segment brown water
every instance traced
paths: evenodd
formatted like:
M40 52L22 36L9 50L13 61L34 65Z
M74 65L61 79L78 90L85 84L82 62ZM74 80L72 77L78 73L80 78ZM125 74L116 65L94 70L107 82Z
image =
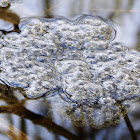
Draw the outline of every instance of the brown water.
M8 140L9 139L17 140L21 139L26 140L26 139L37 140L53 140L78 139L82 140L86 139L97 140L124 140L126 139L131 140L130 132L123 119L121 119L120 123L107 127L96 129L91 126L84 126L78 127L71 121L66 120L62 120L60 116L52 112L52 107L51 107L47 98L43 97L39 99L33 100L25 98L19 91L24 92L20 89L16 90L8 86L1 85L0 89L1 93L0 112L1 119L0 120L0 139ZM24 0L20 1L16 0L11 2L11 6L10 9L20 17L21 21L28 17L32 17L41 16L49 18L59 16L63 16L69 19L74 19L80 15L84 14L97 15L110 20L115 24L117 32L117 38L113 41L123 42L127 46L134 49L140 50L140 44L139 40L140 36L140 1L138 0L99 0L86 0L88 1L80 0L41 0L40 1L34 0ZM140 139L140 130L139 123L140 125L139 115L140 117L139 108L139 103L133 107L135 109L128 114L136 134ZM7 29L11 29L13 28L11 24L0 21L1 26L2 30Z

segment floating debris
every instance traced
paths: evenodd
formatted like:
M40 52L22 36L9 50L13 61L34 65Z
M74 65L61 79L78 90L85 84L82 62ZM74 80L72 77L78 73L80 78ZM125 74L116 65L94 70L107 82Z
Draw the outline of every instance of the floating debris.
M41 18L35 18L24 21L20 26L21 34L13 33L5 35L1 35L0 40L1 44L0 55L0 66L1 68L0 79L10 86L24 88L26 92L26 96L30 98L36 98L50 93L52 94L58 92L55 96L49 98L52 105L53 110L57 111L62 115L74 121L78 125L82 126L83 125L89 124L96 128L99 128L105 125L109 125L119 120L121 107L129 108L132 102L140 97L140 53L133 50L129 50L120 43L112 43L112 41L115 37L116 32L112 24L98 17L83 15L73 22L64 18L49 19Z

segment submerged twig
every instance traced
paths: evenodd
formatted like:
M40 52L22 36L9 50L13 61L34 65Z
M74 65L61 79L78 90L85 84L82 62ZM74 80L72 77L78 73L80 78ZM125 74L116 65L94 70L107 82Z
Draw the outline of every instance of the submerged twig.
M137 137L133 127L131 123L127 114L127 110L120 104L118 102L118 105L117 105L119 108L124 120L131 135L132 139L133 140L137 140Z
M11 12L13 11L7 10L8 8L9 10L10 4L9 2L8 5L5 7L0 7L0 19L1 19L12 24L13 24L14 28L12 31L11 31L0 30L1 31L4 33L2 34L12 33L10 32L15 32L20 33L21 32L19 28L20 17L15 13Z
M26 134L15 127L10 123L7 124L10 126L7 126L4 124L8 122L5 122L5 120L1 118L0 121L0 126L3 128L8 130L10 132L5 132L3 131L4 134L10 138L16 140L20 140L18 139L23 140L31 140L30 137L29 138ZM21 135L21 137L19 137L19 132Z
M65 137L68 139L70 139L74 140L78 138L79 137L75 135L70 132L64 128L56 124L50 119L41 115L36 114L29 110L24 107L21 102L20 102L16 99L17 98L13 96L13 93L12 88L7 85L6 86L4 85L0 85L1 87L0 86L1 92L0 90L1 94L0 99L2 99L10 105L8 106L0 106L0 113L12 113L17 115L24 119L28 119L32 121L35 124L40 125L55 133L56 133Z
M21 117L21 118L25 118L30 120L35 124L37 124L43 126L49 130L51 130L53 132L63 136L67 138L68 139L74 140L78 139L78 136L75 135L68 131L62 127L56 124L51 120L40 115L34 113L30 111L23 106L20 106L19 104L17 105L1 106L0 109L0 113L12 113L17 115Z
M137 137L132 125L127 114L123 117L124 119L126 124L128 129L129 129L131 136L133 140L137 140Z

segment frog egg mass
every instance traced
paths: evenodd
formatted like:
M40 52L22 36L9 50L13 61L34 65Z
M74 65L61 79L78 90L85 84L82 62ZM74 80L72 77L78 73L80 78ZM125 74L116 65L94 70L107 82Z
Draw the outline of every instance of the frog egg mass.
M120 42L112 42L116 35L116 31L111 23L104 20L98 17L84 15L73 21L61 17L52 19L36 18L29 19L20 24L21 34L13 33L5 35L0 35L0 79L10 86L17 88L19 87L24 89L28 98L37 98L49 93L50 94L56 94L55 96L49 97L53 109L71 120L74 120L77 125L84 125L88 122L95 127L102 127L106 123L110 124L112 120L117 121L120 114L119 108L116 103L121 102L122 106L128 108L134 100L137 100L140 96L140 53L123 46ZM80 115L81 109L85 117Z

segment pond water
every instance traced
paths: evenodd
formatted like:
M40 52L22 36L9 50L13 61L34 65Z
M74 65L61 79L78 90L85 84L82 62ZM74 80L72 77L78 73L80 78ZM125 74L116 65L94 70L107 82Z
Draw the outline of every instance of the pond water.
M47 140L45 139L54 140L76 139L85 140L114 140L133 139L140 138L139 116L140 116L139 104L140 94L140 55L139 51L140 25L140 15L139 0L86 0L88 1L80 0L75 1L73 0L39 0L7 0L11 5L8 12L4 9L0 9L0 26L2 31L0 35L0 67L1 71L0 76L0 95L1 99L0 106L1 117L0 122L1 126L0 131L0 139ZM6 3L2 3L1 6L7 6ZM11 32L14 28L16 32Z

